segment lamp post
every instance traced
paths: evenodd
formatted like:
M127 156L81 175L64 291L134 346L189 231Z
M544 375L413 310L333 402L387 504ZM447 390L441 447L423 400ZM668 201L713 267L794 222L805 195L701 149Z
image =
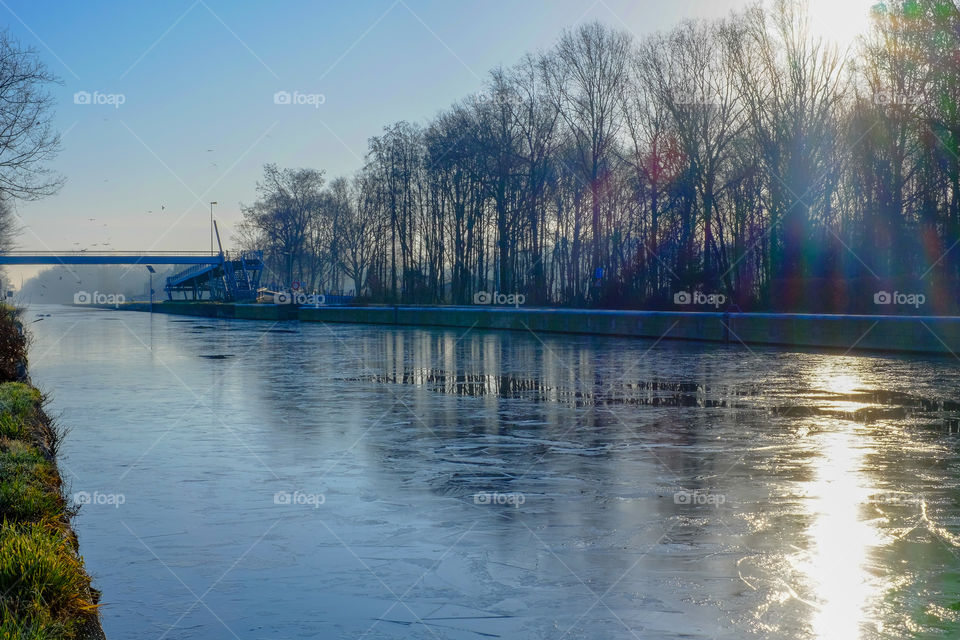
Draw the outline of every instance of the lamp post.
M149 273L149 284L150 306L150 313L154 312L153 311L153 305L154 289L152 283L152 277L156 270L150 265L145 265Z
M210 251L212 256L214 252L214 240L213 217L213 206L219 203L215 201L211 201L210 203Z

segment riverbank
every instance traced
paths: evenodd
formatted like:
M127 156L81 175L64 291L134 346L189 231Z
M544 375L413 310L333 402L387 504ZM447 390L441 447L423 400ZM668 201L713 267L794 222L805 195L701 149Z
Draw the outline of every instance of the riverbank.
M92 640L104 638L97 611L99 593L93 589L78 549L78 541L70 523L75 510L64 495L63 483L57 467L56 456L61 436L43 409L43 396L26 380L26 340L16 309L0 306L0 637L21 640Z
M374 306L359 307L339 306L300 307L289 305L251 304L228 304L182 301L168 301L152 305L155 313L221 318L278 321L329 322L443 327L581 334L753 345L830 349L848 351L910 352L949 355L960 353L960 317L891 316L749 313L634 311L475 306L468 307ZM150 312L150 303L127 303L99 308Z

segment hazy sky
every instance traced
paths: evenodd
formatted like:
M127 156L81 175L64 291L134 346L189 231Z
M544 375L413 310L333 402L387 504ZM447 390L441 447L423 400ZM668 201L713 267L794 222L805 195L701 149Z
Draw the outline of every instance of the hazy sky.
M252 202L264 162L325 169L328 177L352 173L360 166L368 138L397 120L423 121L459 98L481 89L488 69L512 64L526 52L549 47L564 28L596 19L640 35L670 27L685 18L723 16L747 0L463 0L396 0L273 2L201 0L150 2L58 2L0 0L1 21L25 44L34 46L63 84L52 89L57 100L56 123L63 136L63 150L53 166L69 180L58 196L17 206L27 228L19 243L25 249L109 248L135 250L205 250L209 248L209 201L219 201L214 211L226 245L240 214L239 202ZM865 23L863 17L874 0L814 0L814 16L823 31L845 38ZM305 104L276 104L273 97L280 91L299 92Z

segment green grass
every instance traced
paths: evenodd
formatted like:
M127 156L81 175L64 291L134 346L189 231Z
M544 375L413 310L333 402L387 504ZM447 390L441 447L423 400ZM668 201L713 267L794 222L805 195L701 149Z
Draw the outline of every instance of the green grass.
M0 416L0 437L17 440L21 440L29 437L28 427L26 422L11 415L3 412Z
M28 622L4 618L0 618L0 639L5 640L59 640L69 638L67 629L60 623Z
M16 625L32 634L45 633L39 637L72 638L88 616L97 609L89 600L89 581L80 558L74 553L70 539L58 528L38 524L16 525L5 521L0 529L0 593L6 594L0 600L0 620L12 628Z
M61 494L59 477L55 466L41 454L38 448L21 441L0 438L0 519L19 522L61 521L66 519L66 503Z
M0 383L0 437L16 439L27 439L30 435L30 425L35 421L38 407L42 399L40 392L36 389L23 383L15 382Z
M42 398L38 390L26 384L18 382L7 382L0 385L0 413L24 420L28 420L33 417Z
M62 492L61 480L53 458L57 436L41 408L42 396L35 388L20 382L0 383L0 640L75 640L89 621L96 616L97 607L92 600L90 580L76 551L76 539L68 523L72 513ZM0 326L5 321L0 312Z

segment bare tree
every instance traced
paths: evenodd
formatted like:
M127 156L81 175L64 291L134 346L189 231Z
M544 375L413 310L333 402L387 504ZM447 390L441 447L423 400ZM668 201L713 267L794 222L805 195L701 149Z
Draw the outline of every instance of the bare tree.
M720 193L725 169L735 141L743 132L746 125L737 91L725 64L727 54L720 24L713 22L699 22L687 21L666 35L653 38L641 47L640 72L654 101L663 106L668 114L687 167L687 174L699 214L702 265L695 270L701 280L715 286L716 267L723 263L723 236L716 233Z
M7 198L0 197L0 253L5 253L13 249L15 244L14 239L21 231L21 227L13 208L13 203Z
M604 225L601 202L604 179L613 169L610 165L614 157L613 151L622 125L622 95L628 76L628 66L631 53L631 40L628 34L612 30L597 21L563 33L555 49L542 60L544 74L550 94L575 142L577 168L590 189L592 248L591 269L595 271L607 265L606 239L610 224Z
M740 96L745 105L756 147L768 178L766 186L769 199L772 277L799 277L810 274L810 257L813 240L812 215L828 211L832 194L832 172L836 170L836 143L839 136L838 118L844 104L846 88L842 59L836 47L812 35L806 5L800 0L775 0L770 10L757 3L748 9L740 22L743 28L727 30L729 50Z
M342 265L347 276L353 281L355 294L359 296L363 296L367 288L367 280L375 248L376 229L375 224L375 207L368 199L370 194L364 183L364 174L360 173L349 186L349 191L343 194L348 199L344 204L344 215L340 218L339 232L340 244L342 248Z
M273 163L264 166L264 179L256 185L260 197L253 205L241 207L244 218L242 233L248 237L252 235L264 243L265 260L284 280L283 284L290 285L295 279L313 283L315 279L315 264L309 251L310 245L311 222L318 214L321 203L320 198L324 181L323 172L311 169L280 169Z
M0 192L7 197L28 200L37 199L55 193L63 183L63 178L52 172L46 165L59 151L60 139L51 126L53 100L44 86L58 81L46 68L34 49L23 46L6 31L0 34Z
M386 301L463 303L488 286L526 292L530 301L571 305L598 304L627 307L670 304L669 284L726 289L741 308L770 307L769 295L778 279L796 279L794 291L813 293L789 309L832 310L816 279L849 277L857 246L881 252L889 272L903 274L922 266L924 256L942 256L936 274L955 291L960 262L950 251L960 231L960 15L947 0L891 0L876 9L875 31L853 76L845 72L846 58L811 33L802 0L771 0L719 20L687 22L633 44L628 36L595 22L565 33L547 54L525 57L517 66L493 71L484 95L465 98L423 125L398 122L370 141L365 167L351 181L337 179L326 189L320 171L266 168L256 204L246 208L240 239L249 246L262 246L282 277L337 287L348 276L359 294Z
M550 184L553 157L557 143L556 131L559 113L554 102L550 100L544 80L536 59L528 55L510 72L509 81L513 87L512 92L517 101L514 108L519 134L519 158L524 178L524 195L520 200L529 236L528 254L530 263L526 271L532 278L532 289L528 289L528 298L533 302L545 302L548 298L544 263L545 255L546 217L548 191Z
M670 257L662 254L662 218L670 213L675 184L681 172L683 159L679 139L667 106L658 98L659 72L651 63L657 63L651 57L651 48L642 44L633 61L633 73L624 98L624 118L627 134L623 152L624 165L633 173L636 204L635 224L642 243L634 257L635 264L627 275L645 296L659 294L664 283L664 277L672 271L669 265Z

